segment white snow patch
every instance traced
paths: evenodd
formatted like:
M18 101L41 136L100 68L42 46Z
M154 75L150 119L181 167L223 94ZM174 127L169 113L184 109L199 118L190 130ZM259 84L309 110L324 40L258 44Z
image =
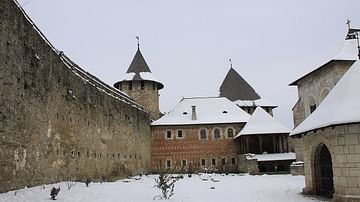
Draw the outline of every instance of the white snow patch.
M264 161L271 161L288 160L295 160L296 158L296 154L292 152L288 153L282 153L264 154L255 154L255 157L259 162Z
M209 180L202 180L203 175L194 175L190 178L186 177L175 184L175 195L167 201L172 202L217 202L221 201L228 202L244 201L249 202L261 201L274 202L286 202L290 201L294 202L319 201L321 200L300 194L304 185L304 176L278 175L270 175L256 176L232 174L226 175L213 174L207 177L209 179L215 179L216 182ZM106 201L111 201L132 202L136 201L147 202L154 202L153 198L161 193L159 189L154 188L155 182L154 183L155 174L148 176L143 176L140 180L132 179L121 180L116 182L98 183L91 183L89 187L85 187L85 183L78 182L75 186L68 190L65 182L23 189L0 194L0 201L35 201L39 202L46 201L50 201L50 192L51 188L60 186L61 190L55 201L89 202Z

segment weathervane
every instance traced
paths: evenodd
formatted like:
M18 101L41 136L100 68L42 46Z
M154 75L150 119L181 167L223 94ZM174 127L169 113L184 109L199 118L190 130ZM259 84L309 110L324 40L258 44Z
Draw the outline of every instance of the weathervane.
M139 36L136 36L138 49L139 49L140 41L140 40Z
M232 61L230 57L229 60L231 69L232 67Z

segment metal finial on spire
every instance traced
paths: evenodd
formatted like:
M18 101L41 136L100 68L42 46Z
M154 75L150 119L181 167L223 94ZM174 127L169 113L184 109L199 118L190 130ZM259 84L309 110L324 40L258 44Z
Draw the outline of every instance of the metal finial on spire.
M232 67L232 61L230 57L229 60L231 69Z
M140 44L140 40L139 36L136 36L138 49L139 49Z
M351 22L348 18L346 23L348 26L349 31L351 28Z

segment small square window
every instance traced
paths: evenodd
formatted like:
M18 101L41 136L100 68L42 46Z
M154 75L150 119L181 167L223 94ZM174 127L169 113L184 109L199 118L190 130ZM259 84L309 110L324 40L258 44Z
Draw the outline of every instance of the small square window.
M166 162L166 168L171 168L171 162L172 161L168 160Z
M187 160L182 160L182 167L186 167L187 165Z
M206 166L206 159L201 159L201 166Z
M167 130L166 133L166 139L172 139L172 131L171 130Z
M236 163L236 161L234 157L232 158L231 159L231 163L234 164Z
M183 130L179 129L181 130L177 130L177 138L179 139L183 139L184 138L184 134Z
M216 159L212 159L212 165L216 165Z

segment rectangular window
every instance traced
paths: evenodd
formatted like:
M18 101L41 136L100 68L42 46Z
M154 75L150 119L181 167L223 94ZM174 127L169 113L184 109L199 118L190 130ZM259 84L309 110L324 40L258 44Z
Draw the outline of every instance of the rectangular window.
M201 159L201 166L206 166L206 159Z
M166 168L171 168L171 160L167 160L166 163Z
M216 165L216 159L212 159L212 165Z
M231 157L231 163L234 164L236 163L234 156L232 159Z
M223 157L221 163L222 161L222 165L225 165L226 163L226 159L224 158Z
M144 81L141 81L141 90L144 90L145 89L145 85Z
M166 133L166 139L172 139L172 131L171 130L167 130Z
M132 81L129 81L129 90L132 90Z
M186 167L187 165L187 160L182 160L182 167Z
M179 129L178 131L177 129L177 138L179 139L183 139L184 138L184 134L183 130Z

